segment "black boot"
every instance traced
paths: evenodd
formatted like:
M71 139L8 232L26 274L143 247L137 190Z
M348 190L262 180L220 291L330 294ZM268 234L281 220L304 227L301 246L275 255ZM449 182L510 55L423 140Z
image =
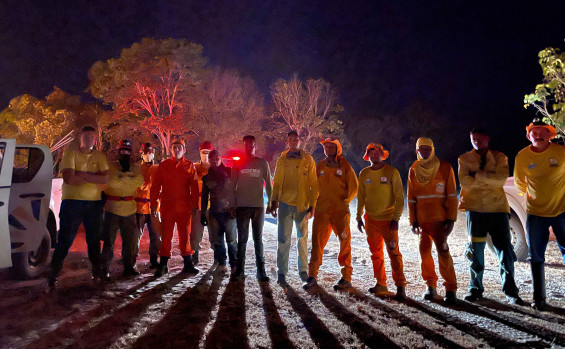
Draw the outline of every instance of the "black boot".
M158 257L157 255L153 255L151 256L150 257L150 264L149 268L152 269L157 269L159 266Z
M183 266L182 273L194 274L198 274L199 272L199 270L195 268L192 262L192 256L188 255L190 256L183 256L184 268Z
M238 258L236 263L236 267L234 272L232 275L232 279L238 280L242 280L245 278L245 274L244 270L245 260L241 258Z
M531 262L531 268L533 284L533 296L534 302L530 305L535 309L541 311L545 311L547 307L546 298L545 274L544 271L544 262Z
M165 257L161 256L160 263L157 269L154 274L155 277L159 277L167 273L168 273L168 259L169 261L170 257Z
M267 275L265 270L265 266L264 263L258 263L257 266L257 277L258 281L263 282L269 282L270 280L270 279Z

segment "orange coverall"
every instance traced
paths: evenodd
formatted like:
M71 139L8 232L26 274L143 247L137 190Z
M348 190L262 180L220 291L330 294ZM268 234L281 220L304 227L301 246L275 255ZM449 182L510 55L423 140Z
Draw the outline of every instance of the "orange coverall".
M140 166L141 170L144 180L142 185L137 188L135 200L137 209L136 212L140 214L150 214L150 195L151 179L152 175L156 172L158 166L149 163L145 163Z
M446 291L457 291L457 282L452 259L447 242L447 235L443 225L445 220L456 220L458 203L456 189L456 184L453 169L447 161L441 161L435 177L425 184L418 183L415 173L416 161L409 170L408 187L407 194L410 220L410 224L417 222L422 230L420 237L419 246L421 261L422 276L427 286L437 288L438 277L435 271L435 266L431 252L433 240L438 252L439 266L440 273L443 278Z
M333 229L340 242L340 250L338 258L343 279L350 282L352 274L351 257L351 237L349 203L357 195L358 183L357 178L353 169L344 157L337 156L339 167L328 167L326 160L322 160L316 167L319 191L313 224L311 257L309 264L309 275L316 278L322 262L323 250L326 245Z
M179 160L171 158L160 163L152 178L152 182L150 193L151 207L156 207L159 200L162 223L161 228L161 233L162 243L158 254L163 257L171 257L171 245L175 223L176 223L179 240L179 247L182 256L192 255L194 252L191 248L189 239L191 222L191 212L192 208L198 208L198 201L199 193L195 167L192 162L183 158Z
M403 260L398 241L398 230L391 230L391 220L399 221L401 215L404 208L404 193L401 178L397 169L386 164L381 169L377 170L367 167L360 172L357 214L358 221L364 217L368 244L370 249L374 275L379 285L386 286L387 277L385 271L383 246L386 242L386 249L391 262L392 276L396 286L405 287L406 281L403 271Z

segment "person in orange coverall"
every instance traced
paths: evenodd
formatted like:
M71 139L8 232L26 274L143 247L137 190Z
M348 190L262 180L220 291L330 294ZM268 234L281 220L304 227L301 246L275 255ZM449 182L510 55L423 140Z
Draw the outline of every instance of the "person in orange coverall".
M401 301L405 299L405 291L406 281L403 270L403 260L398 241L398 222L404 208L404 193L400 174L396 168L384 163L390 153L380 144L370 143L367 147L363 160L371 162L371 166L363 169L359 175L359 186L357 212L358 231L362 232L365 227L373 265L373 272L377 282L374 287L369 288L369 292L379 296L386 296L390 294L387 288L384 261L383 245L385 246L391 263L393 279L397 287L396 300Z
M320 142L324 148L325 159L319 162L315 169L318 177L318 186L320 193L316 205L317 209L314 215L314 222L312 226L312 251L308 268L308 279L303 287L307 289L317 284L318 270L322 264L322 259L325 247L333 230L340 242L339 255L337 259L341 268L341 279L333 286L337 291L351 287L351 275L353 271L351 264L351 231L349 227L349 204L357 194L357 177L350 164L341 154L343 149L339 140L332 138L326 138Z
M161 233L162 243L159 251L160 263L154 275L158 277L168 272L168 261L171 256L171 247L174 227L176 223L179 240L179 247L184 263L183 273L197 274L198 270L192 264L192 255L194 251L191 249L189 237L190 235L191 217L197 212L199 193L195 167L192 162L183 157L186 150L184 141L176 139L171 142L171 149L172 157L160 163L152 178L152 183L150 191L150 200L151 214L156 215L159 201L162 222L161 227Z
M158 258L159 248L161 243L160 236L151 223L150 210L150 196L151 178L157 169L158 166L154 164L154 147L148 142L142 144L140 151L142 159L141 170L144 180L142 185L137 188L135 200L137 208L136 213L137 228L139 229L136 247L136 256L139 251L139 243L144 231L145 225L147 225L150 241L149 251L150 259L150 268L155 269L159 267Z
M326 245L333 229L340 242L340 249L338 260L341 267L342 278L334 285L334 289L339 290L351 287L352 268L351 263L351 237L349 204L357 193L358 183L354 170L342 155L342 147L338 139L327 138L321 141L326 158L318 163L316 170L318 179L319 195L317 201L313 224L311 257L309 264L309 277L303 287L307 289L317 284L317 277L319 268L322 264L323 250Z
M457 215L458 204L455 179L453 169L448 162L438 159L435 155L433 141L428 138L422 137L417 140L416 149L418 160L414 162L409 171L407 193L411 230L420 236L419 248L421 260L422 276L428 286L428 290L423 296L425 300L432 300L436 294L437 282L438 278L435 272L435 267L431 252L432 240L435 244L438 254L440 273L444 279L444 285L446 289L446 295L444 299L444 304L453 305L457 303L456 291L457 287L456 276L447 241L448 236L452 231Z
M209 159L209 153L214 149L210 141L203 141L199 147L200 159L202 159L194 164L196 171L199 189L199 198L202 194L202 179L208 172L211 166ZM201 248L200 244L203 238L204 228L200 221L201 212L199 210L192 218L190 240L191 246L195 252L192 257L193 264L198 266L199 260L199 252ZM207 229L211 248L214 249L214 238L209 229ZM206 213L207 211L207 206L202 209L199 205L199 209ZM200 198L199 201L198 199L200 206Z

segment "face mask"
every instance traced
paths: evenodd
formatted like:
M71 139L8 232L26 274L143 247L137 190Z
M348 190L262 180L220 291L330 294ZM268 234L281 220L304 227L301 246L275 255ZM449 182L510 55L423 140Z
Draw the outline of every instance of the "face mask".
M130 155L120 154L118 156L118 161L121 166L122 170L122 172L126 172L130 170Z
M154 157L154 154L152 153L145 153L147 154L142 154L142 158L144 162L148 163L153 161Z
M209 155L208 153L200 152L200 158L202 163L207 163L209 162L208 155Z

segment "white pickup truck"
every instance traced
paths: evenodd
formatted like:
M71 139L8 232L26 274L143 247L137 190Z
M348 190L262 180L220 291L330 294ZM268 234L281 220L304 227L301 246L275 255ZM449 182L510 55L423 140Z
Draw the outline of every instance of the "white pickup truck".
M49 261L50 250L56 238L58 224L55 213L50 208L50 204L58 213L59 204L55 205L55 198L52 194L52 183L59 187L59 197L62 179L53 179L53 160L52 155L48 147L39 145L16 145L15 139L0 139L0 268L6 268L11 267L14 275L18 278L24 279L36 277L43 273Z

